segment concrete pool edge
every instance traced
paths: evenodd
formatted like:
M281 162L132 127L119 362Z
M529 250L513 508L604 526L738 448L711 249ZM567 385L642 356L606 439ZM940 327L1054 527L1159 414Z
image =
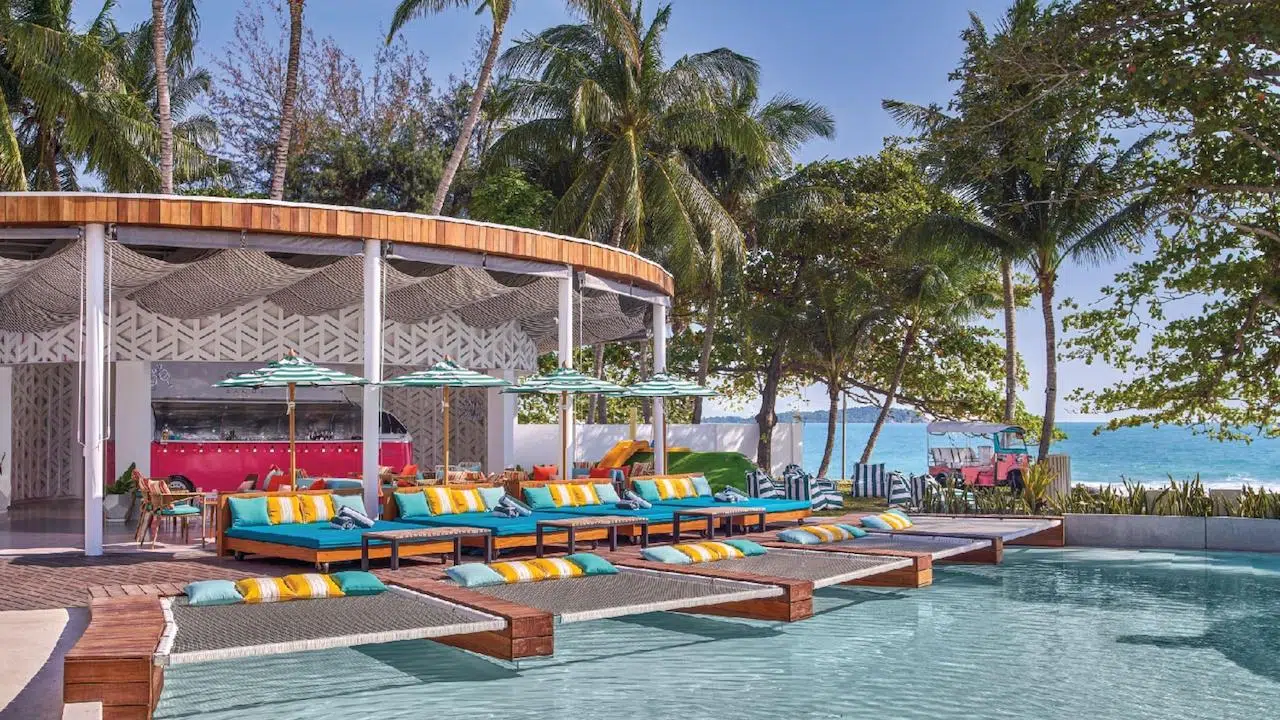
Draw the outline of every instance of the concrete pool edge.
M1219 516L1207 517L1102 514L1065 514L1064 522L1067 546L1079 546L1130 549L1146 548L1153 549L1205 550L1280 553L1280 520Z

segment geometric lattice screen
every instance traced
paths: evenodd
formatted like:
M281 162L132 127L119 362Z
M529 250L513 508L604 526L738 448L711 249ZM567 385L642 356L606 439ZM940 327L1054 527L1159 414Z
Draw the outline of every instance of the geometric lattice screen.
M31 499L80 495L83 487L82 447L79 442L78 365L71 363L25 365L14 368L12 383L13 408L12 445L12 501Z

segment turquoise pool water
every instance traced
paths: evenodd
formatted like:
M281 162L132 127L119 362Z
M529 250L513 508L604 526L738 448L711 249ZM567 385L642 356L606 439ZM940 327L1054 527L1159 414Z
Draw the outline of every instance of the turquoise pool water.
M157 718L379 718L681 718L1117 718L1266 718L1280 708L1280 557L1267 555L1029 549L1008 551L1003 566L951 565L936 569L933 587L907 591L835 588L818 592L814 619L782 625L663 613L560 627L555 658L506 667L425 641L175 667L168 672Z

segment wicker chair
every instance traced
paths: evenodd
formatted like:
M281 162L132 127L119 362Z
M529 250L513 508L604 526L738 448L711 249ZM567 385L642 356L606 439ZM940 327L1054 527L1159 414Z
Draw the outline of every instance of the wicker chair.
M189 542L189 531L190 521L193 517L200 520L202 537L205 531L203 512L198 500L202 498L202 493L180 492L172 491L163 479L143 480L144 494L143 510L136 535L140 546L145 542L147 532L151 533L151 547L154 549L162 520L168 519L176 523L181 520L182 538L184 543Z

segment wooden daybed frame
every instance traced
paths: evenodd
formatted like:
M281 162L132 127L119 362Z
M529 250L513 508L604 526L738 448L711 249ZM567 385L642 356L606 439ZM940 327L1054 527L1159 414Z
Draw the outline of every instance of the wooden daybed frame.
M766 524L770 525L792 523L799 523L812 515L812 511L808 508L800 510L767 513ZM627 490L633 489L633 483L637 480L680 479L702 476L702 473L682 473L632 477L626 479L624 484ZM650 534L670 534L672 530L672 523L650 523ZM746 528L748 523L753 521L753 518L745 517L731 519L736 528ZM751 505L748 500L743 505Z

